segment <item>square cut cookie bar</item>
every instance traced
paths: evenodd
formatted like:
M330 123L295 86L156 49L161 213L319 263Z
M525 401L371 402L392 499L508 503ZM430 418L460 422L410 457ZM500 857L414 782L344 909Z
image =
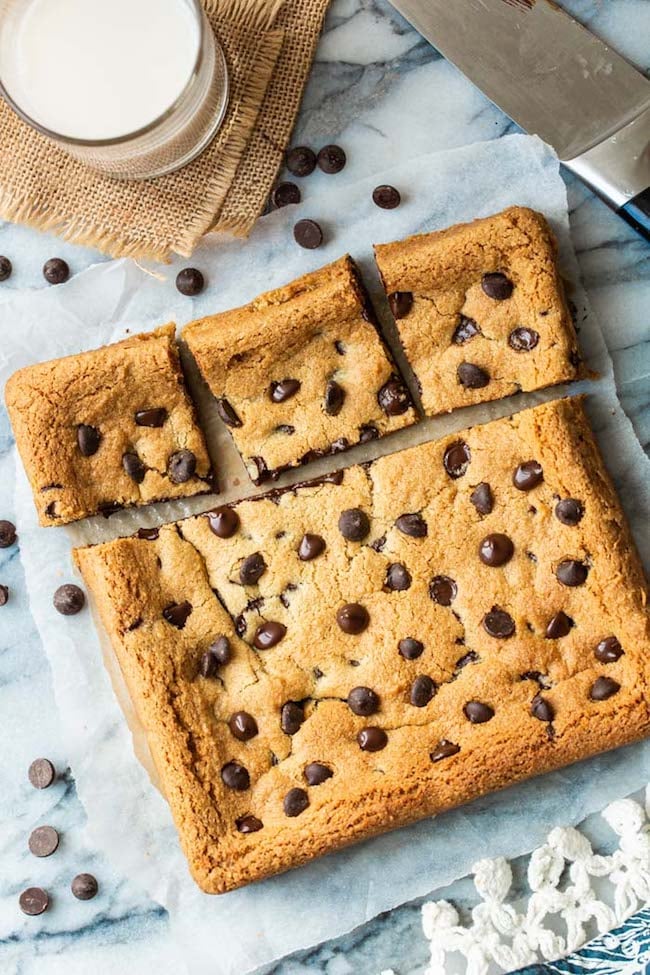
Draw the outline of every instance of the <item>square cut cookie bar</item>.
M635 549L579 402L561 400L301 486L221 508L155 531L75 551L76 559L108 629L151 745L193 875L206 892L221 892L284 869L361 838L444 810L521 779L639 738L650 731L648 689L650 645L645 584Z
M491 217L375 247L376 260L407 357L417 377L426 414L433 415L470 404L501 398L522 390L533 390L577 378L581 372L575 332L556 263L557 245L544 216L526 208L513 207Z
M31 485L41 525L62 525L96 513L110 514L125 506L208 493L211 489L210 460L185 385L174 337L175 327L171 324L99 349L26 367L15 373L6 384L5 397L18 448Z
M258 484L275 479L284 470L407 426L417 419L409 395L376 328L373 313L352 259L347 257L257 298L246 306L190 323L182 333L218 403L219 415L228 426L254 483Z

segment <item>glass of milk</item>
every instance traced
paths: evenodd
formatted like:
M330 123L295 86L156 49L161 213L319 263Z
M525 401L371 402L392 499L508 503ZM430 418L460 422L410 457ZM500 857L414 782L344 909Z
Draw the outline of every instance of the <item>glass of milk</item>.
M228 102L228 75L226 61L199 0L0 0L0 93L25 121L88 165L117 177L140 179L164 175L185 165L204 149L222 124Z

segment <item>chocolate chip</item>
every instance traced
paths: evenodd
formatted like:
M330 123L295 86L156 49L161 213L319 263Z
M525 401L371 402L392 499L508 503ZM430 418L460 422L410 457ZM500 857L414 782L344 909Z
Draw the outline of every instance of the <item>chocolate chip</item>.
M414 638L408 637L399 641L398 646L398 650L401 656L407 660L413 660L419 658L422 654L424 650L424 644L420 641Z
M214 642L202 656L199 666L200 675L206 678L215 676L219 667L227 664L232 657L232 652L230 643L227 637L222 635Z
M0 585L0 606L6 605L9 599L9 590L8 586L4 585Z
M387 734L383 729L376 727L370 727L360 730L357 736L357 741L361 750L371 752L376 752L381 750L386 747L388 740Z
M562 611L560 611L550 619L546 627L545 635L547 639L557 639L566 636L574 625L574 621Z
M54 853L58 847L59 843L59 834L52 826L41 826L31 832L28 842L29 849L32 854L38 857L48 857Z
M510 561L514 553L514 546L510 538L504 534L500 533L494 533L485 537L481 542L479 546L479 558L486 565L492 567L500 567Z
M309 798L307 793L304 789L298 788L293 788L284 796L283 806L285 815L289 817L296 817L303 813L309 806Z
M485 294L492 299L501 301L508 299L511 295L514 287L512 281L504 274L500 272L493 272L482 275L481 286Z
M474 724L484 723L488 721L494 716L494 712L493 708L486 704L478 701L470 701L465 704L463 710L465 715L470 722Z
M379 431L375 426L371 424L363 425L359 428L359 443L366 443L379 438Z
M52 785L56 776L55 770L53 765L47 758L38 758L31 763L28 770L28 778L33 787L39 789L45 789Z
M388 184L381 184L374 188L372 195L373 202L380 208L385 209L393 209L399 206L401 200L401 196L398 190L394 187Z
M462 345L467 343L477 335L481 334L481 330L475 321L469 317L461 314L459 322L452 335L452 343L458 345Z
M531 704L531 715L543 722L552 722L555 714L554 709L550 702L546 700L539 695L535 695Z
M307 533L302 537L298 550L298 556L301 561L311 561L322 553L326 547L326 542L321 536Z
M346 394L344 389L334 380L328 380L326 387L324 401L325 412L329 415L336 416L340 413L344 403Z
M100 432L94 426L83 424L77 426L77 441L79 449L82 455L86 457L94 455L98 450L101 438Z
M399 516L396 520L395 524L399 531L408 537L419 538L426 537L428 533L428 527L426 522L419 513L407 513Z
M445 451L443 459L443 465L448 475L453 479L458 479L466 473L469 464L471 460L471 452L469 446L463 441L456 441L448 446Z
M338 527L343 537L350 541L361 541L367 536L370 531L370 523L367 515L359 508L345 509L341 514L338 521Z
M267 567L263 555L258 552L251 555L244 559L240 567L239 574L240 581L243 586L255 585L264 573Z
M617 661L624 653L623 649L618 639L614 636L610 636L600 641L597 645L594 652L596 659L603 663L609 663Z
M604 701L616 694L620 689L620 684L616 681L608 677L601 676L597 678L590 688L589 695L592 700L597 701Z
M224 765L221 770L221 777L224 784L229 788L238 791L244 791L248 789L250 785L250 777L247 769L243 766L236 762L232 761Z
M345 344L339 340L334 341L334 346L336 351L339 356L343 356L346 355L347 351Z
M327 766L318 762L314 762L307 765L304 770L304 776L309 786L316 786L331 778L333 774L332 770Z
M232 537L238 529L240 522L239 516L233 508L226 506L222 506L206 513L210 528L213 533L220 538L225 539Z
M137 411L135 414L135 421L136 425L145 427L154 428L162 427L166 420L168 415L166 408L161 407L157 408L153 408Z
M413 681L410 691L410 704L419 708L425 707L433 698L437 690L437 686L433 680L427 675L420 675Z
M271 381L269 388L269 396L272 402L276 403L281 403L290 399L298 392L301 387L301 382L295 379L288 378L281 381Z
M196 296L202 292L205 284L204 277L201 271L192 267L186 267L180 271L177 275L175 283L178 291L185 296Z
M304 146L299 146L289 150L286 155L286 167L294 176L303 177L310 175L316 167L316 156L311 148Z
M508 339L508 343L511 348L518 352L528 352L535 348L538 344L540 336L538 332L532 329L521 327L517 327L510 332Z
M232 428L240 428L243 424L236 411L227 399L222 397L216 400L216 405L217 413L225 424Z
M146 473L146 469L143 463L136 453L128 452L123 455L122 460L122 465L126 474L138 485L144 481Z
M78 614L84 606L85 602L85 596L82 590L76 584L64 584L55 591L53 598L53 606L61 615L70 616Z
M255 737L259 731L257 723L254 717L245 711L239 711L232 714L229 720L228 724L231 734L237 739L241 741L247 741Z
M12 262L6 256L2 255L0 258L0 282L3 282L9 278L12 272Z
M20 908L23 913L30 916L37 916L45 912L49 905L49 898L48 894L44 889L37 887L29 887L20 894L19 901Z
M179 484L187 482L195 475L196 469L196 458L193 452L187 449L182 449L173 453L168 460L168 472L170 480L175 484Z
M528 491L539 485L544 479L542 467L535 459L519 464L513 473L512 481L514 486L519 490L524 491Z
M55 285L63 283L68 279L70 272L69 267L66 261L60 258L53 258L46 261L43 267L43 275L48 283Z
M576 587L581 585L586 581L589 570L588 566L584 563L577 560L568 559L560 562L556 569L556 576L559 582L568 587Z
M463 362L457 366L457 377L459 382L464 388L471 389L475 389L482 388L488 385L490 381L490 377L487 371L473 363Z
M184 601L179 604L173 602L163 609L162 614L164 619L171 625L179 629L183 628L188 618L192 611L192 606L188 601Z
M409 589L412 582L412 578L406 567L401 563L393 563L388 566L387 571L385 584L386 588L392 591L404 591Z
M119 503L115 501L107 501L99 503L98 510L105 518L109 518L114 514L122 510L123 506Z
M14 544L17 538L15 525L11 522L7 520L0 520L0 549L8 548Z
M482 482L475 487L470 496L470 500L479 514L484 515L491 513L494 503L493 494L490 485L486 482Z
M351 711L355 714L361 716L369 716L376 713L379 709L380 705L380 700L378 695L371 688L363 686L359 686L352 689L349 693L347 699L347 703Z
M387 416L396 416L404 413L411 407L411 397L405 385L397 379L393 377L382 386L377 394L377 400L380 407Z
M259 831L263 828L263 822L253 815L247 815L236 820L236 827L239 832L243 834L250 834Z
M253 640L253 645L260 650L267 650L278 644L284 637L286 633L286 626L276 621L267 621L257 627Z
M455 581L449 577L444 575L437 575L431 581L429 587L429 594L432 600L438 604L444 606L450 606L457 594L457 585Z
M369 615L366 609L362 605L355 603L346 604L339 608L336 615L337 622L342 631L353 636L359 634L365 630L369 624Z
M490 612L485 615L482 621L483 626L486 632L495 639L509 639L515 632L515 622L508 613L496 606L493 606Z
M305 715L303 706L299 703L291 701L287 701L282 707L280 720L281 730L288 735L293 735L297 733L305 720Z
M430 758L432 762L437 762L457 754L460 750L460 746L446 739L441 739L430 754Z
M323 147L319 152L317 158L317 162L320 169L327 174L335 174L341 171L344 167L346 163L346 156L344 150L336 145L330 144Z
M413 305L413 296L412 292L394 292L388 295L388 302L392 313L395 319L402 319L408 315Z
M88 873L82 873L73 878L71 885L71 890L73 894L77 899L86 901L95 897L98 892L98 883L95 877Z
M584 511L583 505L579 500L571 498L559 500L555 508L555 514L558 520L563 524L567 526L573 527L577 525L583 517Z
M302 247L308 249L316 249L322 244L323 238L322 229L316 221L309 219L301 219L295 224L293 233L295 241Z
M149 540L149 541L158 539L159 535L159 528L155 527L150 528L146 528L142 527L137 530L136 535L138 539Z
M458 659L456 662L455 668L458 670L462 669L469 664L478 662L479 658L478 654L474 651L470 650Z
M301 203L301 191L297 185L288 181L284 181L275 186L271 194L271 201L276 208L281 208L288 205Z

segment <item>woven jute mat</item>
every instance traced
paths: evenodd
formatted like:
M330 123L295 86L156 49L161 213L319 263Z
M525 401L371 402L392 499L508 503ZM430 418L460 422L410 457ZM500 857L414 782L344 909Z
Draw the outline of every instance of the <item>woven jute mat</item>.
M133 182L113 179L87 168L23 122L0 97L0 218L54 232L75 243L95 247L111 255L167 260L173 252L189 257L200 237L210 229L245 236L263 209L289 139L329 0L205 0L206 10L225 53L230 74L231 96L225 122L210 146L197 159L178 172L152 180Z

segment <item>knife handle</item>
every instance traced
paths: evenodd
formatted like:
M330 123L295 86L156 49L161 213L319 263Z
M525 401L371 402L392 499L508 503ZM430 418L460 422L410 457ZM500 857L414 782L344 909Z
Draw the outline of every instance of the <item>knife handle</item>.
M619 215L650 243L650 186L647 189L643 190L617 210Z

